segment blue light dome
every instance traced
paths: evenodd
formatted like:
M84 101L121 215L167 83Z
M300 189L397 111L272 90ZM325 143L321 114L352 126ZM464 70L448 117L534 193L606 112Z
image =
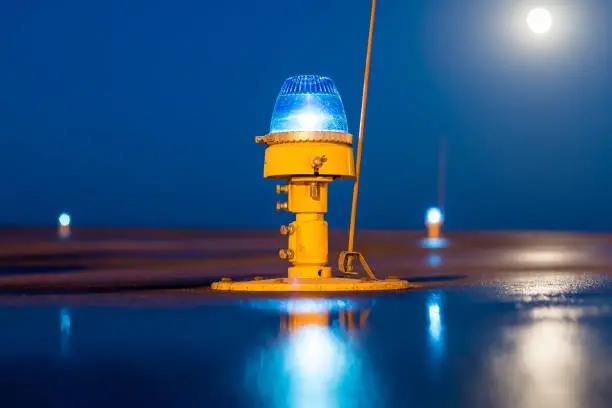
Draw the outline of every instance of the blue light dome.
M427 210L426 215L426 222L430 224L439 224L443 222L444 220L444 215L440 208L434 207L432 207Z
M300 75L286 79L277 98L271 120L270 133L309 131L323 131L348 133L348 126L343 104L337 89L332 80L326 77L314 75Z
M66 227L70 225L71 221L71 216L67 213L63 212L58 218L58 221L61 226Z

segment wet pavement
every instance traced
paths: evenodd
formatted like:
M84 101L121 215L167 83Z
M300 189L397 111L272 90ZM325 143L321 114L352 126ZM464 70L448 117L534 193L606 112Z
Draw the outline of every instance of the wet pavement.
M609 407L612 396L612 280L573 274L539 273L477 285L445 287L374 296L323 298L242 297L199 291L106 295L0 298L0 358L3 374L0 378L0 406L77 407L138 406L161 407Z
M249 296L215 293L201 286L193 289L115 293L88 293L86 284L132 279L134 284L170 276L188 277L198 274L208 279L221 269L238 274L282 268L282 263L272 257L243 264L239 258L188 260L188 265L176 263L186 251L197 251L199 245L213 247L222 241L195 235L176 243L163 234L150 245L140 238L124 239L124 253L117 256L118 245L110 238L102 242L89 238L59 245L55 242L21 245L14 242L0 245L0 267L5 268L0 285L12 283L26 291L0 297L0 365L0 407L337 407L611 407L612 395L612 313L611 238L565 234L515 234L453 237L450 247L438 250L419 248L415 235L404 236L402 246L394 233L373 233L370 243L363 241L378 269L398 271L422 286L402 293L330 297ZM31 283L44 278L55 285L79 282L80 294L33 295ZM259 250L271 243L247 237L234 241L223 241L228 247ZM63 256L115 248L105 257ZM24 248L51 256L43 260L24 256ZM155 267L165 247L171 261ZM17 268L34 268L22 275ZM148 247L154 257L143 255ZM121 267L126 258L130 267Z

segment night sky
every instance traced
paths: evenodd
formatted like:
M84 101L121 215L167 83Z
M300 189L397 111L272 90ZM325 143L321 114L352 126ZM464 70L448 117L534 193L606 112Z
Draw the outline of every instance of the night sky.
M0 225L54 225L61 210L71 212L75 225L108 226L212 227L278 227L290 217L276 212L275 182L263 179L263 146L254 144L254 137L267 133L275 97L285 78L297 74L322 74L333 78L343 98L351 132L357 135L370 5L366 0L238 0L216 1L152 0L18 0L1 2L0 13ZM612 43L612 2L603 0L539 1L550 9L554 20L553 31L541 37L530 32L524 20L531 3L515 0L415 1L379 0L375 32L358 217L358 228L423 228L424 210L437 201L437 155L441 138L448 139L447 227L453 229L541 229L612 230ZM352 181L339 181L331 184L329 226L347 227Z

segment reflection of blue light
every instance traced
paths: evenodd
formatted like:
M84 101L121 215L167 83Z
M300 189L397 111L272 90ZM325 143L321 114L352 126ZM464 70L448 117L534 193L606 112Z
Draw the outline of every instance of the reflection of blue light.
M429 327L429 332L432 339L436 342L440 341L441 329L440 307L437 303L428 305Z
M440 266L442 263L442 259L440 255L438 254L429 254L427 257L427 263L429 266L436 267Z
M444 331L441 301L440 295L436 293L433 293L429 296L427 304L428 320L429 325L428 327L429 341L435 356L438 356L444 352Z
M245 301L248 306L255 309L267 310L284 313L301 314L322 313L343 310L350 310L365 306L370 306L375 300L363 300L363 301L344 299L327 299L323 298L317 299L300 298L296 299L256 299Z
M360 394L362 387L357 384L365 379L360 360L346 340L327 327L310 325L299 329L288 338L287 348L284 354L284 375L288 377L289 383L289 392L285 395L289 403L284 405L299 408L344 406L337 401L357 399L364 402L369 399ZM370 396L371 391L364 396ZM364 406L377 406L367 404Z
M351 406L377 407L384 406L385 397L368 356L360 345L360 341L339 329L323 324L311 323L306 325L299 325L292 330L283 331L271 348L268 341L248 359L245 374L246 391L254 391L256 400L261 401L259 405L274 408L286 407L305 408L318 407L325 408ZM249 305L277 311L285 310L289 303L296 302L305 308L295 307L301 310L311 310L306 304L333 304L357 307L356 300L312 299L296 299L282 300L264 300Z
M60 311L60 322L61 344L61 351L62 355L67 357L69 355L70 347L71 325L71 316L69 308L62 308Z
M67 213L63 213L59 216L58 221L60 225L65 227L70 225L71 221L71 216Z
M426 222L429 224L434 224L432 225L443 223L444 221L444 216L442 212L439 208L435 207L434 207L427 209L426 216Z
M334 83L331 79L325 77L313 75L299 75L286 80L277 98L272 117L270 128L270 133L310 131L327 131L348 133L348 125L342 101Z
M292 339L291 346L291 356L287 359L287 363L292 365L295 370L295 374L299 377L307 377L311 382L313 377L319 381L327 381L332 380L340 375L344 368L345 360L342 345L334 335L327 327L317 326L306 326L297 331Z
M70 334L71 328L71 318L70 313L68 309L62 309L60 313L60 329L63 334Z
M443 238L427 238L420 241L420 246L424 248L433 249L438 249L445 248L449 245L449 241L447 239Z

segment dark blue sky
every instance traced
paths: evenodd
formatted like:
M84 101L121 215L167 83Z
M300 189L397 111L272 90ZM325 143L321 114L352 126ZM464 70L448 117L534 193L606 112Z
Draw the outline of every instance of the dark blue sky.
M357 133L370 2L363 0L274 0L258 1L109 0L3 1L0 12L0 224L54 224L59 211L71 211L76 224L217 227L277 227L289 217L275 212L274 181L262 179L263 147L253 143L254 136L266 134L276 94L286 77L296 74L323 74L333 78L343 97L352 133ZM612 230L612 114L611 38L612 3L602 0L538 2L551 8L555 30L544 37L531 35L523 21L528 2L513 0L417 1L379 0L374 42L369 108L367 115L358 226L368 228L421 228L425 209L436 202L437 151L440 137L448 138L447 226L455 229L510 228ZM328 220L333 228L347 226L351 181L333 182Z

